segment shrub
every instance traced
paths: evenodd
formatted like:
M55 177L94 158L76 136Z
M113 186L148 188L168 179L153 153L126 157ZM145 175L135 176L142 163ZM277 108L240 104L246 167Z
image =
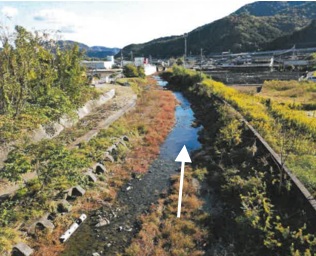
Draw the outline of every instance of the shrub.
M139 71L137 67L135 65L131 64L128 64L123 67L123 72L124 76L129 77L138 77L139 75Z

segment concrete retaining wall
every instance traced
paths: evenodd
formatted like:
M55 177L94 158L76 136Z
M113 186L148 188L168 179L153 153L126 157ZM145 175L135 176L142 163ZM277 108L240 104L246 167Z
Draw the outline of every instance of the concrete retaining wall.
M271 156L274 162L278 167L278 168L282 169L285 173L291 180L294 185L303 197L305 200L310 206L312 210L316 213L316 200L311 194L301 181L294 175L290 169L286 167L286 165L282 163L281 158L271 147L264 139L255 128L251 125L249 123L242 115L238 110L237 110L230 104L224 100L214 95L213 94L214 97L236 111L240 116L241 117L241 121L245 123L246 125L252 132L257 139L263 146L265 149Z
M65 115L57 122L47 125L40 125L36 130L32 131L28 137L32 142L37 142L43 139L49 139L53 138L57 136L66 128L68 128L74 125L81 119L89 114L96 108L102 105L115 96L115 89L111 89L111 90L107 92L102 95L97 99L88 101L83 107L79 108L76 112L77 118L73 119L66 115ZM14 146L19 142L11 142L4 145L0 146L0 169L3 165L3 163L7 158L9 152L14 149Z

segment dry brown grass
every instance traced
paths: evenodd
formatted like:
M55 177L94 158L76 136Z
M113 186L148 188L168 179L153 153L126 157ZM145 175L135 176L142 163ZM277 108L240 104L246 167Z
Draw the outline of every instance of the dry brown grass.
M157 205L152 206L150 214L142 215L140 219L142 223L142 228L138 235L133 239L131 244L125 254L129 256L135 256L142 255L146 256L157 255L194 255L196 256L205 254L201 249L201 244L206 244L207 232L203 229L202 224L206 216L199 210L202 204L202 203L197 196L197 191L192 185L192 170L187 167L183 190L183 201L181 211L181 218L176 218L179 183L179 175L173 176L174 183L172 187L172 193L165 199L160 199Z
M312 82L287 81L266 81L263 86L261 93L259 95L264 96L262 97L270 98L274 100L279 102L290 103L301 103L306 104L311 103L315 103L316 91L316 84Z
M246 86L242 85L243 86L239 85L232 85L234 86L230 86L233 88L243 93L244 93L248 94L253 95L257 93L257 88L261 86L255 85L244 85Z

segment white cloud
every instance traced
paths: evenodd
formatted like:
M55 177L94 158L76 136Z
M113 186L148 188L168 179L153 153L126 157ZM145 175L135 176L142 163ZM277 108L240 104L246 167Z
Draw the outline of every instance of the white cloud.
M81 27L81 21L79 17L75 13L71 12L61 9L43 9L36 13L33 17L33 19L37 21L43 22L49 24L54 24L56 29L63 33L76 33Z
M16 8L11 7L7 6L5 6L1 9L1 13L6 16L10 18L11 18L17 15L18 13L18 9Z
M68 23L75 19L77 19L77 15L71 12L61 9L43 9L38 12L38 13L34 15L34 19L38 21L42 21L50 23Z

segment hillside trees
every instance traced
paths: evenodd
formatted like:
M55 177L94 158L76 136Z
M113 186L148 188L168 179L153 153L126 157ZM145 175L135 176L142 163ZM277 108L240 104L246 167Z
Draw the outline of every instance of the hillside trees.
M48 41L37 33L32 33L20 26L16 26L15 31L13 35L6 35L3 32L1 38L3 45L3 49L0 53L0 114L4 114L17 118L22 114L39 111L37 114L41 114L45 116L49 119L57 119L64 113L70 111L83 103L83 91L86 99L88 90L86 86L86 78L80 65L82 54L76 45L69 49L62 51L57 46L54 48L48 47Z

